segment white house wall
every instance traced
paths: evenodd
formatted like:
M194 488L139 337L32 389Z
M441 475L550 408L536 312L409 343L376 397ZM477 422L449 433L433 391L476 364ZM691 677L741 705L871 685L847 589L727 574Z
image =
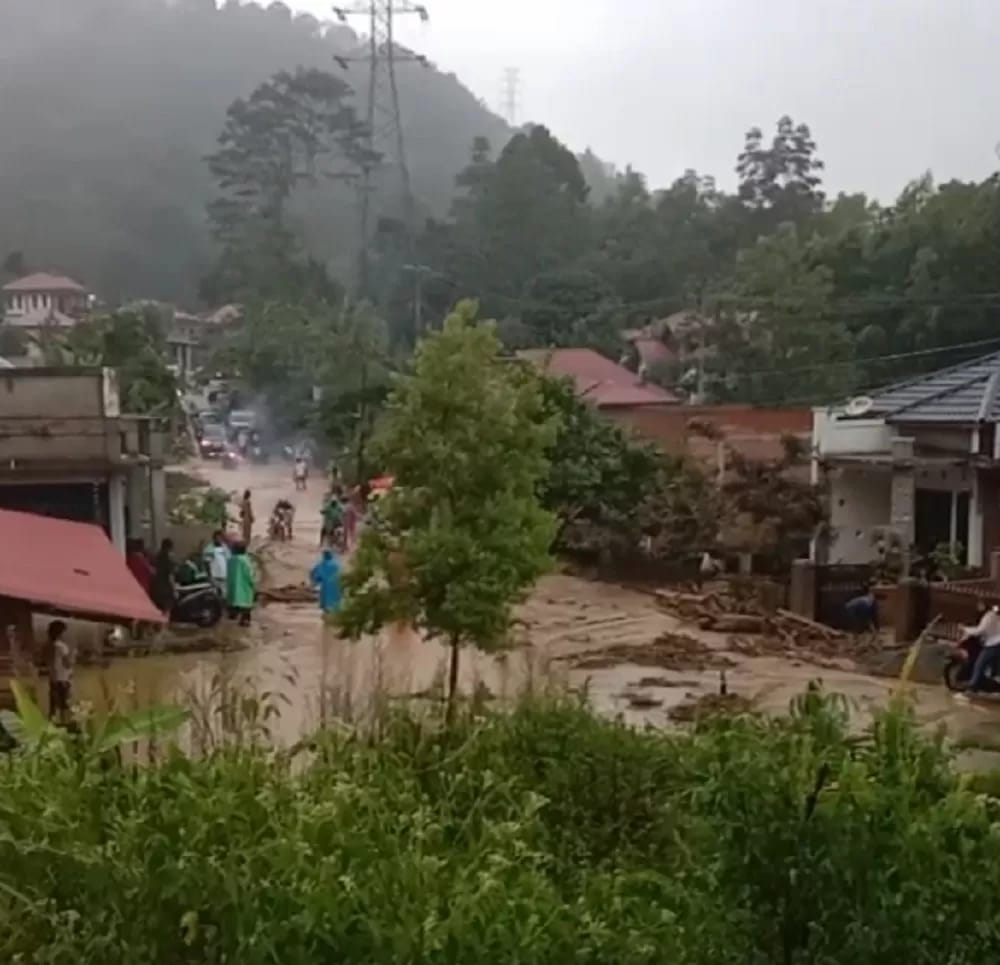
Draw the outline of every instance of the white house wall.
M837 419L835 410L818 408L813 410L813 441L814 451L820 456L834 456L840 454L874 454L889 453L893 431L882 419Z
M865 563L877 559L877 533L890 523L891 477L889 472L876 472L866 469L844 469L836 472L830 480L830 533L829 562L834 563Z

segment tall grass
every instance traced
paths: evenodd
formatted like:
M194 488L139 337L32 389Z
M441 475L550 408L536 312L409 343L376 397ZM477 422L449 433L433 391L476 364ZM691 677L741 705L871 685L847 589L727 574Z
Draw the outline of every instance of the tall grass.
M939 741L922 738L899 703L879 718L864 741L850 738L839 705L812 693L784 721L746 718L702 722L690 735L641 732L596 717L580 705L536 698L503 715L469 711L448 731L430 714L384 711L379 728L324 730L292 749L273 750L265 739L207 740L195 756L163 751L145 768L125 768L101 760L82 766L73 743L54 739L0 760L0 962L47 963L219 963L303 965L318 963L680 963L750 965L781 963L975 963L995 959L1000 889L1000 838L993 829L994 802L964 789Z

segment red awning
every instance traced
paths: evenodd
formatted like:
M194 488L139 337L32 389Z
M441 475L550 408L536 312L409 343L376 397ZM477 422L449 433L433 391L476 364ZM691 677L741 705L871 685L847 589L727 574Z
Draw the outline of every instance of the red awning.
M124 558L98 526L27 513L0 510L0 595L26 601L38 608L86 618L120 621L164 622L164 618L128 570Z

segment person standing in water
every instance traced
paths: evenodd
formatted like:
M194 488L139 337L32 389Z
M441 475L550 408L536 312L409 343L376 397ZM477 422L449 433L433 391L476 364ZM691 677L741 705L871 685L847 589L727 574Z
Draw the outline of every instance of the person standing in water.
M319 589L318 601L321 611L325 614L336 612L340 609L341 596L340 575L340 563L331 549L327 548L322 551L321 559L312 569L310 575L310 582Z
M232 549L232 554L228 562L226 602L232 617L238 619L241 626L249 626L256 595L255 581L252 564L246 553L246 545L238 542Z
M255 519L252 503L250 490L248 489L244 492L240 507L240 518L242 534L242 541L245 548L250 546L252 537L253 526Z
M296 460L294 466L293 475L296 491L304 491L307 489L308 471L308 463L305 457L300 453Z

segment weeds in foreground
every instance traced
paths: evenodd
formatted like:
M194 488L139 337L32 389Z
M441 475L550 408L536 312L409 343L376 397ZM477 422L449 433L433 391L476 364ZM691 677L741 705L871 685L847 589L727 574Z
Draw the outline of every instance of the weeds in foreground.
M1000 889L1000 840L992 829L997 805L956 778L941 742L920 735L901 697L861 740L849 736L844 706L813 691L782 721L751 716L700 721L687 735L638 731L595 717L583 705L530 699L506 714L468 708L447 731L436 714L384 710L378 729L329 728L292 750L273 750L265 738L205 742L199 756L164 751L146 768L123 768L104 755L81 764L72 741L45 738L8 756L0 768L0 961L127 963L462 963L473 962L737 965L777 963L971 963L991 960L998 926L993 906Z

